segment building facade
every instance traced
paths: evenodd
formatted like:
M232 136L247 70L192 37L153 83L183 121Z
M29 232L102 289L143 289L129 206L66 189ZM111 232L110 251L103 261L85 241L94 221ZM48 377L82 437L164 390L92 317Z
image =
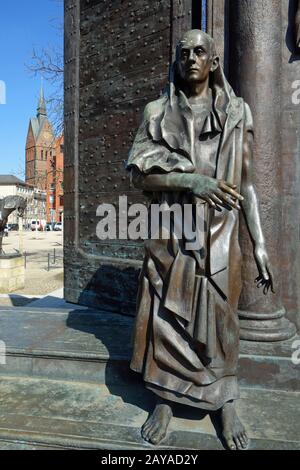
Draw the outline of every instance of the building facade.
M36 188L35 194L36 196L35 201L42 198L44 200L44 193L46 194L45 199L46 208L45 211L45 218L48 223L54 223L62 221L63 217L63 169L64 165L63 158L63 144L64 140L63 135L56 137L51 124L48 118L43 88L41 88L36 117L30 119L26 143L26 154L25 165L26 183Z
M32 220L37 220L46 221L46 192L33 187L13 175L0 175L0 198L3 198L7 196L19 196L24 197L27 201L27 206L24 214L23 221L24 226L28 227ZM9 216L8 223L14 224L18 223L18 217L15 211Z
M54 223L63 221L63 176L64 160L63 156L64 140L63 134L55 140L55 145L53 149L52 156L47 161L47 195L46 214L47 222L52 224Z
M48 158L52 158L53 151L55 143L55 135L51 124L48 118L47 113L43 89L41 89L36 117L31 118L30 120L26 143L26 183L27 183L41 190L46 190L47 180L47 164Z

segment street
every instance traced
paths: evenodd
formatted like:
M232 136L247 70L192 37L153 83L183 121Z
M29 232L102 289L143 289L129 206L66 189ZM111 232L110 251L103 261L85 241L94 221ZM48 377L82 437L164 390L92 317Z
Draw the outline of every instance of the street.
M15 292L11 295L0 295L0 306L13 305L24 305L32 300L31 296L38 298L63 287L63 233L50 231L48 232L41 232L23 231L23 247L26 261L25 280L25 288ZM8 237L4 237L3 248L7 254L14 253L19 250L20 242L20 236L19 232L9 232Z

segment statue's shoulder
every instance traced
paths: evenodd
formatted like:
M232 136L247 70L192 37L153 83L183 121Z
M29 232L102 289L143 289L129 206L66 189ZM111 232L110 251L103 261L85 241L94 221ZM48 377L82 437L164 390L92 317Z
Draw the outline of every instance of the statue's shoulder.
M241 97L235 97L232 101L234 107L244 113L244 114L246 118L251 116L252 118L252 115L250 107L246 101Z
M233 112L241 114L245 112L245 106L246 104L243 98L241 97L234 96L230 98L229 109Z
M254 123L252 114L251 109L247 102L246 103L243 99L244 112L244 116L245 126L247 130L248 131L253 132L254 130Z
M231 117L235 119L239 119L244 121L246 129L250 131L253 131L253 120L252 113L250 107L246 101L241 97L233 97L230 102L230 109Z
M169 98L167 94L165 94L158 99L148 103L145 108L144 111L144 119L148 122L151 118L160 114L165 111L165 107L169 100Z

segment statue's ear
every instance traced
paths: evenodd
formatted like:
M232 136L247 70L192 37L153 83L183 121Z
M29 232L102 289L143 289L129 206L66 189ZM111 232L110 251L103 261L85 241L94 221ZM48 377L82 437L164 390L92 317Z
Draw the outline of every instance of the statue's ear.
M211 68L211 72L213 72L219 67L220 63L220 61L219 56L214 56Z

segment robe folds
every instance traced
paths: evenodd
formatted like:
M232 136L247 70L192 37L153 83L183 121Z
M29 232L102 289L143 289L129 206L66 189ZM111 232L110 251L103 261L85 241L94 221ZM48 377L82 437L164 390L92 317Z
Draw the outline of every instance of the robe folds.
M146 240L144 264L140 275L133 343L132 369L142 374L147 387L160 397L173 401L209 410L219 409L228 401L239 398L239 393L236 375L239 345L239 331L237 308L241 287L241 254L238 240L239 214L235 209L229 211L223 208L221 212L212 209L201 199L188 192L153 192L152 201L161 205L163 211L169 212L174 203L181 205L190 204L193 208L193 227L199 231L198 235L199 247L187 249L186 242L191 239L184 229L182 237L178 237L175 229L176 221L172 219L167 237ZM249 107L241 98L236 98L220 67L212 75L210 85L212 96L212 108L204 123L199 136L195 130L195 115L184 93L171 80L169 92L146 106L143 121L138 131L127 162L127 169L137 168L142 174L179 172L204 174L234 184L240 191L242 176L243 146L248 132L253 132L252 116ZM217 139L213 173L201 161L201 141L204 146ZM197 225L195 220L203 222Z

